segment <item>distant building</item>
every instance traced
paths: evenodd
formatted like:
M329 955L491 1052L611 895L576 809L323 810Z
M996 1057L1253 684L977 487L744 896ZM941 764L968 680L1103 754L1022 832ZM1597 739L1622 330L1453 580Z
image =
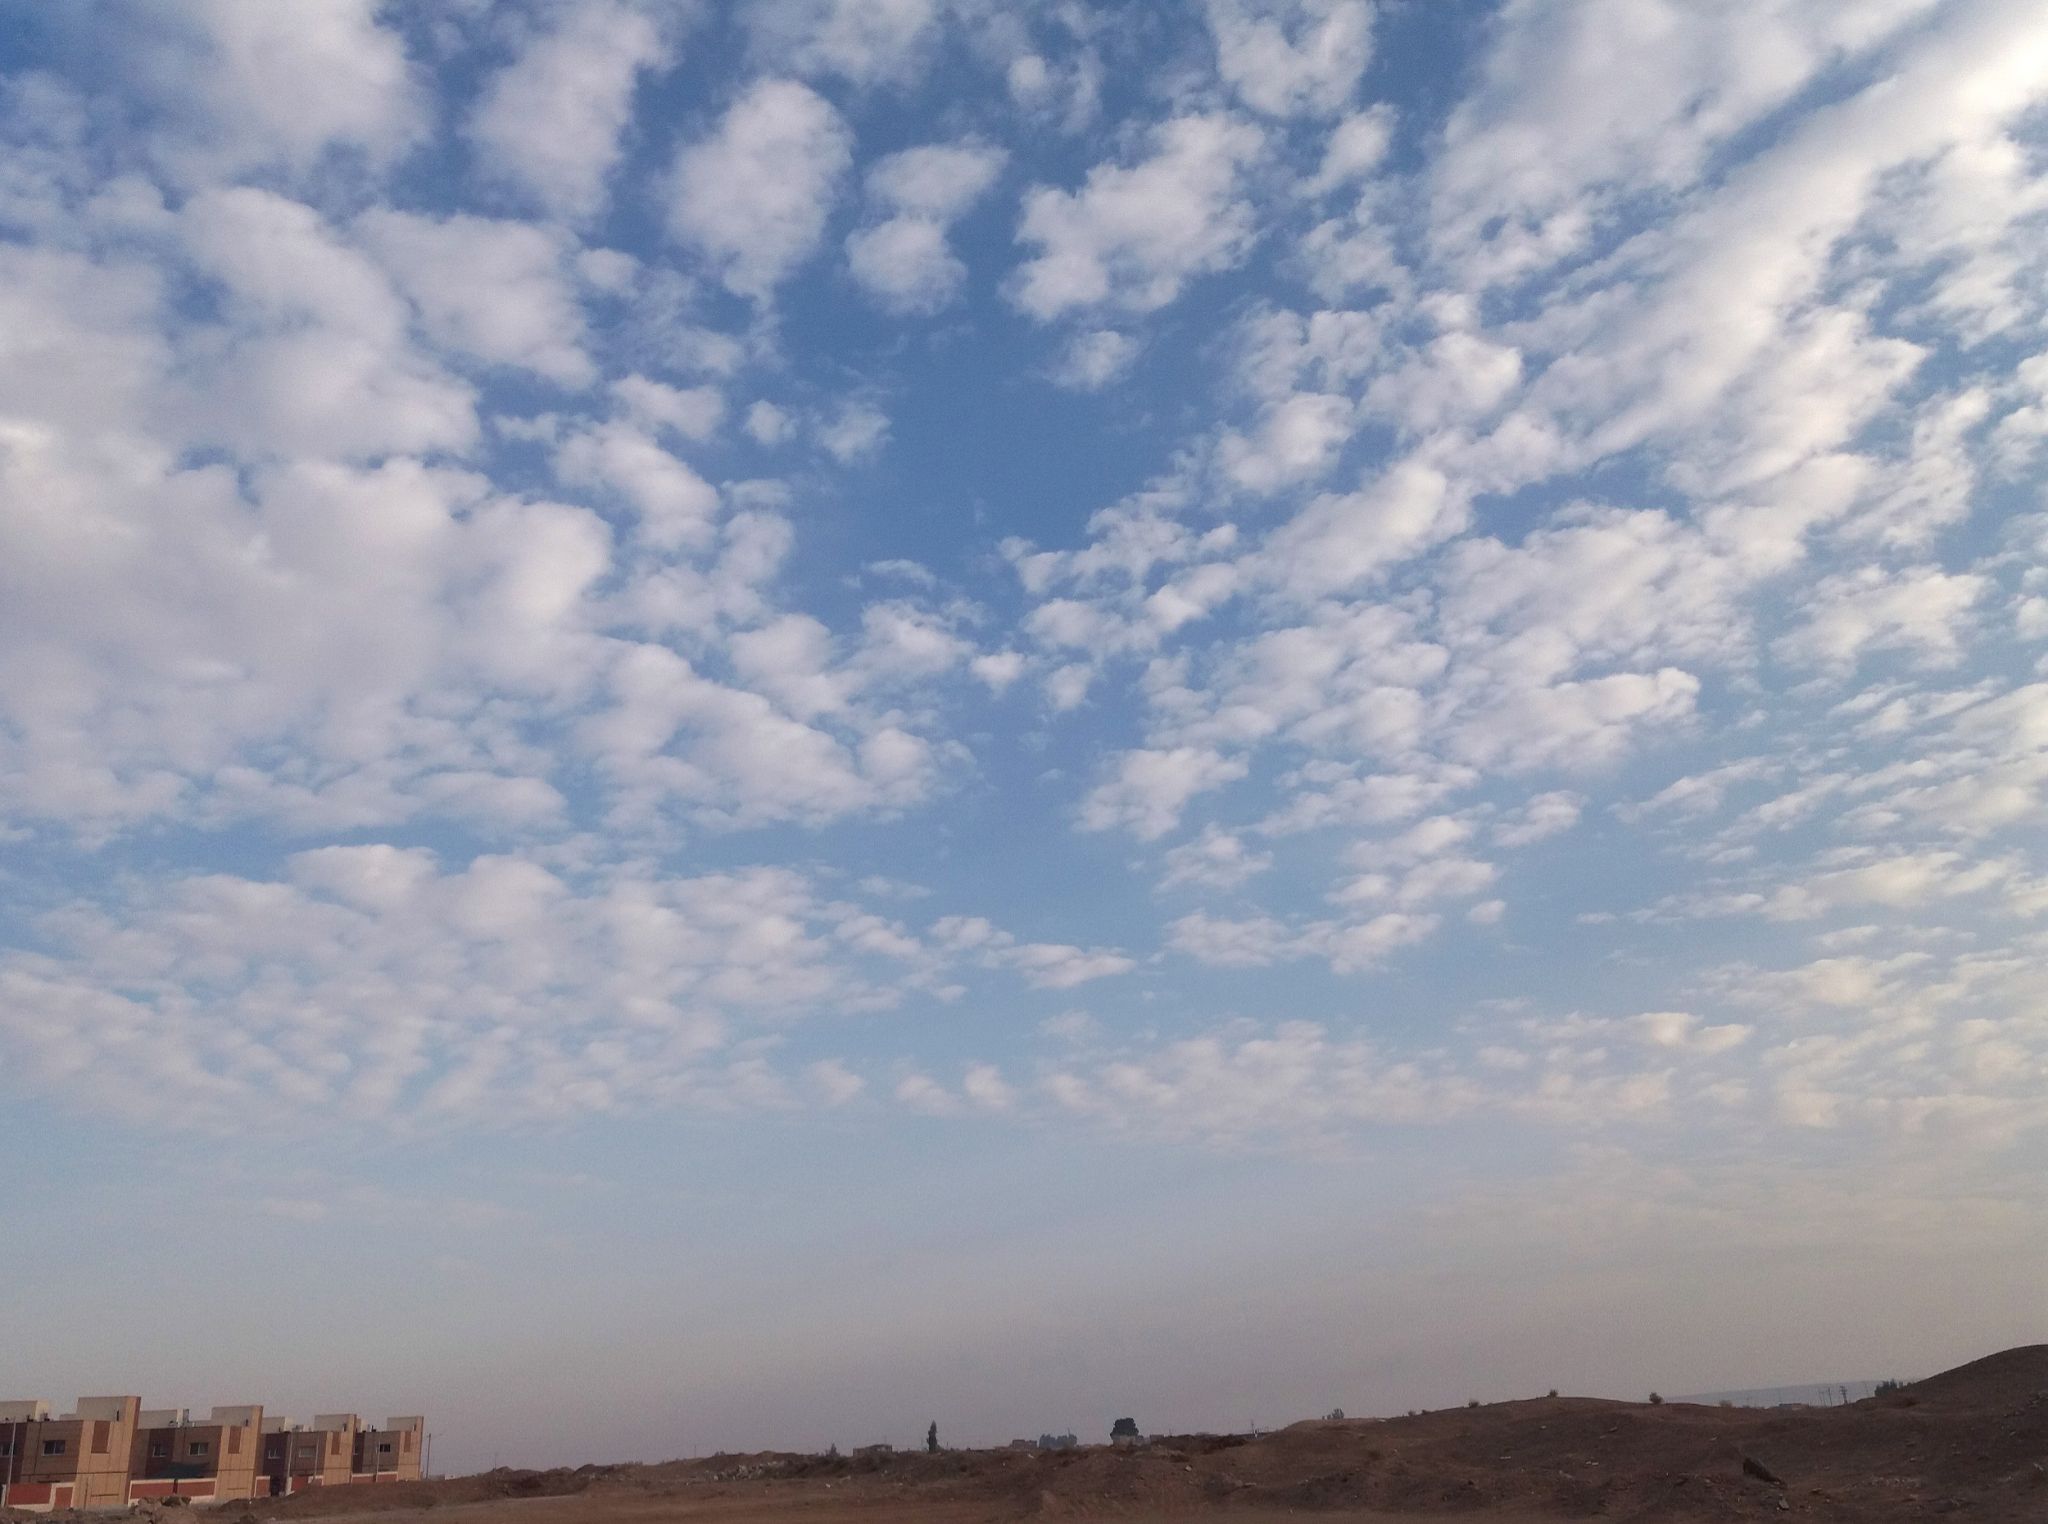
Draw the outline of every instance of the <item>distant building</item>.
M267 1416L262 1405L214 1407L203 1420L180 1408L142 1410L137 1397L80 1398L75 1412L52 1418L48 1403L39 1399L0 1401L0 1507L35 1512L90 1508L118 1508L149 1500L176 1497L207 1504L288 1495L310 1487L419 1479L424 1475L425 1419L417 1415L388 1418L382 1428L366 1429L355 1414L321 1414L309 1426Z
M425 1418L414 1415L388 1417L383 1428L362 1430L356 1437L352 1481L357 1483L421 1480Z
M353 1480L356 1438L362 1424L355 1414L318 1415L308 1426L276 1419L265 1425L263 1469L272 1496L286 1496L317 1486L347 1485Z
M128 1502L178 1496L200 1501L222 1502L270 1495L260 1464L264 1430L262 1406L214 1407L206 1419L194 1422L185 1410L149 1410L140 1415L131 1451Z
M40 1400L0 1403L0 1479L0 1505L23 1511L45 1512L74 1508L126 1507L128 1500L130 1453L141 1410L138 1396L79 1398L75 1411L58 1418L49 1417L48 1405Z

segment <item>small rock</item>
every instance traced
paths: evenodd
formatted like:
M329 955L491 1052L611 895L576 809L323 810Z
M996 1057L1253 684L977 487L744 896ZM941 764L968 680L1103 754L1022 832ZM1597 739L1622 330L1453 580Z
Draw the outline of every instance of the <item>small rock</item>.
M1746 1455L1742 1457L1741 1467L1744 1474L1772 1485L1782 1487L1786 1485L1783 1480L1760 1462L1752 1457Z

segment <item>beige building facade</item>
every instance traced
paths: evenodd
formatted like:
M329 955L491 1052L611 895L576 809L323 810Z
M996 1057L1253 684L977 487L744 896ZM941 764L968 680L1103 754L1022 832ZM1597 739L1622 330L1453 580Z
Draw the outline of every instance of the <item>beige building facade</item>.
M72 1412L55 1417L43 1399L0 1401L0 1507L29 1512L126 1507L148 1500L176 1497L201 1505L286 1495L310 1488L420 1479L424 1472L425 1420L417 1415L388 1418L382 1428L366 1428L355 1414L322 1414L306 1425L268 1416L261 1405L214 1407L203 1419L184 1409L142 1409L138 1396L81 1398Z

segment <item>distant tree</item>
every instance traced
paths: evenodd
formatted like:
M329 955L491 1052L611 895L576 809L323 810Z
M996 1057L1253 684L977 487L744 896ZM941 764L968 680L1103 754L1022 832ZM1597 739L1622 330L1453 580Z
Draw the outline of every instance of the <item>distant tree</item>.
M940 1450L935 1419L929 1426L926 1441L926 1447L927 1453L936 1453Z
M1559 1396L1559 1391L1555 1388L1550 1388L1547 1394L1548 1397L1554 1399Z
M1468 1409L1475 1409L1481 1406L1480 1400L1476 1399L1469 1399L1467 1405Z
M1895 1379L1880 1380L1876 1385L1873 1395L1880 1397L1891 1395L1903 1389L1905 1382Z
M1133 1417L1121 1417L1114 1422L1111 1432L1112 1441L1121 1438L1137 1439L1141 1435Z
M1648 1402L1652 1405L1663 1405L1664 1399L1659 1393L1652 1391L1649 1395Z
M1335 1421L1342 1420L1346 1417L1344 1411L1341 1407L1334 1408L1324 1416L1326 1420Z

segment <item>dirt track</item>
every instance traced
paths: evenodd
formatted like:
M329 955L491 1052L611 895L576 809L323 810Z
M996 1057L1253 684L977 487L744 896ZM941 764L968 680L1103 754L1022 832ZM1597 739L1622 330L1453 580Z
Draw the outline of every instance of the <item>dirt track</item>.
M1305 1422L1263 1437L1184 1436L1130 1451L1096 1447L1046 1454L1001 1450L843 1457L762 1454L653 1465L491 1473L430 1484L319 1491L242 1513L233 1504L212 1517L224 1524L303 1518L325 1524L403 1524L391 1516L433 1509L437 1524L991 1524L1034 1519L1116 1519L1141 1524L1213 1518L1217 1524L1264 1524L1287 1516L1413 1524L1454 1515L1506 1524L1597 1518L1621 1524L1718 1524L1722 1521L1796 1519L1836 1524L1944 1519L1969 1524L2048 1524L2048 1345L1995 1355L1887 1396L1841 1408L1761 1410L1549 1397L1396 1419Z

